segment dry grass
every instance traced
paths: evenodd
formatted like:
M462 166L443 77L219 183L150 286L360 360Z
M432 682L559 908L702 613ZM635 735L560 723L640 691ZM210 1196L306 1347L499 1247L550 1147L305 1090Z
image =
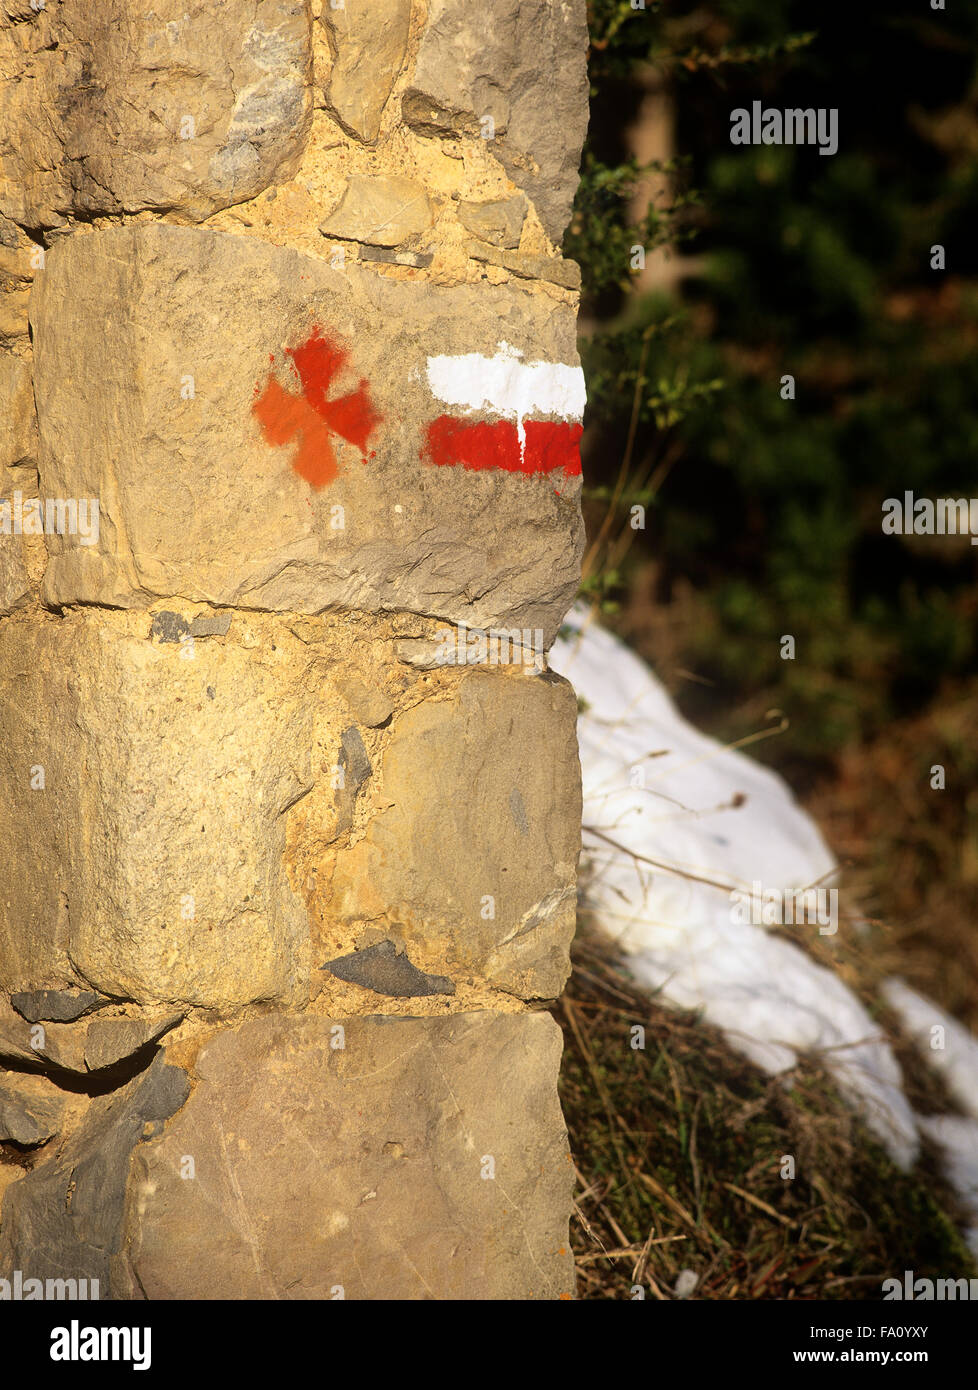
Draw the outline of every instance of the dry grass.
M630 983L612 947L583 924L578 936L573 977L555 1011L567 1044L560 1085L579 1182L572 1232L582 1298L631 1298L638 1284L649 1298L672 1299L682 1270L698 1276L694 1299L879 1299L882 1279L911 1267L919 1276L974 1277L975 1269L957 1231L955 1208L928 1154L910 1176L895 1168L839 1098L823 1068L811 1060L783 1077L768 1078L730 1051L718 1032L691 1016L662 1008ZM635 1024L645 1028L645 1049L631 1047ZM794 1158L794 1179L780 1176L786 1155Z

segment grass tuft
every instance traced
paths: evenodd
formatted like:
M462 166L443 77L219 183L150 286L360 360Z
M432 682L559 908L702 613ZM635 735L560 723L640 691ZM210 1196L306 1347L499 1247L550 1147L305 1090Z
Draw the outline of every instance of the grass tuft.
M574 974L554 1012L566 1038L560 1091L578 1177L572 1235L582 1299L631 1298L638 1284L649 1298L673 1299L683 1270L697 1275L693 1299L880 1299L882 1280L912 1268L918 1278L972 1278L978 1273L955 1223L959 1214L929 1152L909 1175L899 1171L844 1103L818 1059L806 1059L790 1072L769 1078L729 1049L719 1032L690 1014L664 1008L630 982L616 949L583 923L574 948ZM631 1046L635 1025L645 1028L644 1049ZM794 1178L781 1177L788 1157L794 1158Z

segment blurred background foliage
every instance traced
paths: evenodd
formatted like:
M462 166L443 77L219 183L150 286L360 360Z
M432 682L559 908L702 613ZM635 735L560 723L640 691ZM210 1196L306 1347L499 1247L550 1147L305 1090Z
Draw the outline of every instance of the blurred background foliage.
M751 751L783 771L819 818L896 968L978 1029L978 549L965 537L888 537L881 531L882 503L889 496L978 497L978 5L883 2L830 7L796 0L590 1L592 114L581 185L564 252L581 262L585 287L581 348L590 394L583 453L589 543L583 591L652 663L689 717L727 741L764 726L770 709L785 711L789 728ZM840 149L830 158L809 147L730 145L730 112L757 100L770 107L837 107ZM946 790L930 788L933 765L946 767ZM945 247L946 270L932 269L932 246ZM794 376L796 399L782 400L782 377ZM782 637L795 637L795 660L782 660Z

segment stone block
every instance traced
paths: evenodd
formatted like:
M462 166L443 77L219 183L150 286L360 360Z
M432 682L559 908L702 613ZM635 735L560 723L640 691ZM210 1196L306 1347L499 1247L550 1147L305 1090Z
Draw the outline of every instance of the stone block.
M558 996L570 971L569 948L575 930L577 861L580 845L581 791L575 733L576 701L570 684L555 676L519 676L480 671L464 675L446 697L417 704L394 720L374 796L381 807L358 842L338 852L328 913L340 922L379 925L408 950L413 964L436 973L476 972L503 989L526 998Z
M37 434L30 361L4 352L0 357L0 483L0 496L9 496L9 485L23 486L36 466ZM17 470L12 477L4 476L4 469Z
M171 225L146 224L73 236L52 250L34 293L35 386L40 408L40 478L44 496L99 499L98 544L70 536L45 536L51 555L42 591L48 603L143 607L173 596L212 604L313 613L340 606L365 611L406 610L486 628L515 624L542 629L550 642L577 589L582 538L577 418L584 402L572 309L510 287L443 287L391 280L368 268L332 264L254 239Z
M367 177L353 174L349 179L340 202L322 223L320 229L325 235L382 247L393 247L421 234L431 226L432 218L430 203L423 187L413 179L394 175Z
M475 236L496 247L512 249L518 247L527 209L527 200L522 194L508 199L499 199L481 202L461 201L458 207L459 218L465 228Z
M82 1122L60 1151L5 1190L0 1228L0 1278L11 1280L17 1270L24 1279L89 1281L85 1293L75 1292L75 1297L104 1299L124 1288L129 1290L128 1269L122 1261L128 1177L133 1150L146 1139L158 1133L164 1123L185 1102L189 1089L185 1072L167 1064L159 1053L147 1070L110 1095L94 1099ZM91 1289L91 1280L98 1280L97 1292Z
M482 0L430 0L426 25L416 63L402 104L405 121L423 135L492 137L489 144L514 182L528 194L550 239L559 245L569 219L577 184L581 151L588 124L587 27L585 0L496 0L489 6Z
M573 1172L556 1090L562 1036L549 1015L478 1012L438 1018L351 1018L338 1025L320 1017L264 1016L225 1031L206 1044L197 1061L194 1093L160 1138L139 1146L134 1153L124 1248L132 1282L117 1295L167 1299L545 1299L573 1295L573 1268L567 1226ZM194 1177L186 1179L185 1155L193 1158Z
M6 536L0 528L0 617L8 615L24 605L30 596L28 575L23 555L23 542L19 536Z
M26 21L0 31L0 107L5 112L0 143L0 210L21 225L35 228L58 227L69 214L113 214L153 209L200 221L219 209L250 199L269 185L289 177L301 157L311 117L311 22L305 0L143 0L61 0L37 7Z
M0 1143L11 1141L22 1146L36 1146L53 1137L60 1130L66 1107L66 1097L44 1076L0 1071Z
M327 90L328 108L345 129L365 142L373 143L379 134L383 110L403 64L410 26L411 0L345 0L345 4L335 9L328 3L323 5L322 22L326 27L334 57Z
M286 808L311 786L312 720L324 677L306 646L284 631L259 644L207 639L191 649L151 641L149 616L82 612L64 618L0 624L0 839L6 847L3 890L0 894L0 987L11 992L86 984L114 997L224 1008L280 996L293 988L307 931L305 909L289 887L282 859Z

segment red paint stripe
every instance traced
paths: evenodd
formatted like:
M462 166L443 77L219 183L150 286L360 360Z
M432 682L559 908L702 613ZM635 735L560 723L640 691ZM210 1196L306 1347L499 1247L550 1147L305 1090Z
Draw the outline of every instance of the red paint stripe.
M470 423L444 414L430 422L427 433L427 455L436 466L459 466L476 471L495 469L529 474L562 471L568 476L581 475L579 446L584 428L579 424L525 421L525 445L521 455L517 425L507 421Z

